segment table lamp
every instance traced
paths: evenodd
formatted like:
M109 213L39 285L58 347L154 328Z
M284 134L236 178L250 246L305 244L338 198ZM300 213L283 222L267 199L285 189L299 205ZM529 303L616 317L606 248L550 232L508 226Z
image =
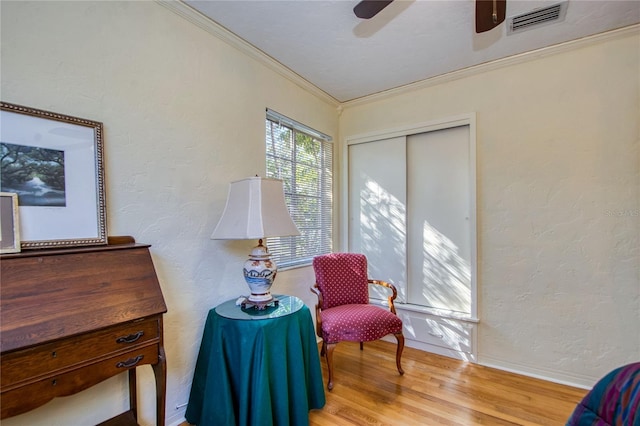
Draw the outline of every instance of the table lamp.
M244 264L243 270L245 279L250 290L250 296L240 303L244 309L247 305L252 306L256 309L261 310L272 304L277 304L277 300L271 295L270 290L277 273L277 265L271 258L267 246L263 244L263 239L270 237L300 235L299 231L291 218L285 202L284 194L283 181L278 179L262 178L257 176L235 181L230 183L227 201L222 215L210 239L258 239L258 245L252 249L248 259Z

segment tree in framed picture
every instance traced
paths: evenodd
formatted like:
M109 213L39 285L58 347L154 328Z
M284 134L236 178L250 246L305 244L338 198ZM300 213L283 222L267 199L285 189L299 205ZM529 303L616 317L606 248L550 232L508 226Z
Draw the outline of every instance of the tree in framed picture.
M2 160L2 166L1 187L2 191L20 193L20 206L51 206L66 207L64 161L64 151L31 146L19 145L4 142L0 142L0 156Z

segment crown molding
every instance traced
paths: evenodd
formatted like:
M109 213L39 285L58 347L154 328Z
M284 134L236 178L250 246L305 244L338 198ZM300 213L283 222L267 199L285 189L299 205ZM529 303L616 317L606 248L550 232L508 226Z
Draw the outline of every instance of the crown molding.
M276 60L180 0L153 0L159 4L245 54L305 90L338 109L339 115L347 108L381 100L438 85L490 71L522 63L615 39L621 38L640 33L640 23L618 29L547 47L476 65L409 84L347 101L341 102L336 99Z
M259 49L244 40L180 0L153 0L157 3L186 20L197 26L260 63L298 86L337 108L341 104L338 100L334 98Z
M385 99L407 93L446 83L498 69L573 50L597 44L603 42L621 38L640 33L640 23L625 27L582 38L539 49L480 64L423 80L341 103L341 108L347 108Z

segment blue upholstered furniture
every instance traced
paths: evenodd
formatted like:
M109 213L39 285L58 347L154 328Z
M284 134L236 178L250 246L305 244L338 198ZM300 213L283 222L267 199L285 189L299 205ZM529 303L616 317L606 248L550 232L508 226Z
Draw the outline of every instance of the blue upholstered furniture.
M566 424L568 426L640 426L640 362L626 365L613 370L598 381L592 389L577 406Z

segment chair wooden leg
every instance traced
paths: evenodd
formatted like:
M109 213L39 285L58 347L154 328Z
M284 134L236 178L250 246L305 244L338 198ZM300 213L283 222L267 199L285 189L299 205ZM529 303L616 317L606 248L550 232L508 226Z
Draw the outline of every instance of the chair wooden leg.
M404 374L404 371L401 366L401 358L404 346L404 337L402 333L399 333L394 335L397 340L396 362L398 372L402 375Z
M328 382L327 387L330 392L333 388L333 352L337 344L338 343L331 343L326 345L327 349L326 352L326 356L328 371Z
M323 339L322 344L320 355L321 357L324 356L325 356L326 352L326 343Z
M360 349L362 352L363 348L363 343L361 340L360 345Z

